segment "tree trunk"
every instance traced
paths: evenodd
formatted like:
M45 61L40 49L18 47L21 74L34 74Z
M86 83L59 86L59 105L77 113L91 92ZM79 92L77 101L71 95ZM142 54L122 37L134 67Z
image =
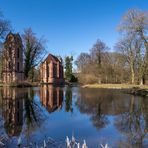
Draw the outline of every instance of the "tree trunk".
M140 80L140 85L144 85L144 76L142 76Z
M131 74L131 83L134 84L135 82L135 78L134 65L133 63L130 64Z
M101 76L99 76L98 80L98 84L101 84Z

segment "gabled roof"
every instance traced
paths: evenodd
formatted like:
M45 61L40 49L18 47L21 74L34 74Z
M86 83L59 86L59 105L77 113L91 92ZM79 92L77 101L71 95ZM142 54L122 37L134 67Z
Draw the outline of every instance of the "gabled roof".
M44 63L46 61L51 61L52 60L54 62L60 62L60 63L62 62L58 59L59 58L51 54L49 54L46 59L41 63Z
M16 33L16 34L11 32L11 31L7 34L4 44L8 44L6 43L10 41L10 37L11 38L15 39L12 41L15 42L17 44L22 45L22 40L19 34L20 33Z

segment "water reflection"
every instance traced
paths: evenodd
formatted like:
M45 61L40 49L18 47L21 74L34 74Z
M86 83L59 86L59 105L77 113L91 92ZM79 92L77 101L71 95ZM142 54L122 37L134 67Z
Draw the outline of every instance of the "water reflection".
M40 140L42 141L45 137L45 135L50 136L56 136L53 138L65 139L66 134L71 136L73 128L78 140L82 138L87 140L88 145L95 147L94 145L98 146L100 138L103 135L110 147L127 147L131 148L133 147L138 148L143 147L147 147L148 141L148 98L137 97L122 93L117 90L93 89L88 89L68 87L62 88L58 87L54 87L50 85L44 85L38 88L1 88L0 105L0 132L3 131L11 138L16 137L22 135L28 143L31 141L36 141ZM72 112L72 115L66 112ZM59 110L59 112L55 111Z
M144 140L147 138L148 134L147 116L148 112L145 112L145 108L147 108L146 103L147 99L142 98L138 99L137 97L133 96L131 96L129 106L129 110L128 112L124 112L117 117L115 121L115 125L120 132L126 137L126 141L124 140L120 140L122 141L118 142L118 145L121 145L125 147L129 147L140 148L145 146Z
M63 90L59 87L54 87L51 85L42 85L40 88L40 100L42 105L47 109L49 113L53 112L58 109L59 111L62 107L63 97Z
M18 93L16 89L11 89L5 88L1 90L2 98L2 115L4 119L4 125L7 135L11 137L12 136L17 136L21 133L22 129L23 121L23 108L24 98L26 98L27 93L22 93L20 90Z
M114 119L113 123L116 129L119 131L121 139L118 140L115 145L118 147L127 147L132 148L132 147L136 148L147 147L148 145L146 145L147 140L148 136L148 108L147 103L148 105L148 99L146 98L138 97L130 95L124 94L120 92L114 90L112 94L112 90L101 90L95 91L95 89L81 89L80 92L80 97L77 101L77 104L81 113L84 113L90 115L90 118L94 126L98 129L105 128L109 123L111 115ZM111 135L116 137L116 132L115 135Z
M73 112L72 101L72 88L70 87L66 87L65 96L65 111L68 112Z
M6 132L6 133L9 137L18 136L23 132L27 134L29 137L29 130L32 130L32 126L33 127L39 123L41 119L40 112L36 111L38 110L38 105L35 103L34 98L34 91L33 89L29 89L13 88L4 87L1 91L2 109L1 107L2 113L2 117L4 122L4 126L3 126Z
M76 105L77 103L79 110L82 112L80 113L85 113L91 116L90 117L90 118L93 124L98 130L102 128L105 128L109 123L109 121L107 117L108 114L116 114L116 112L114 112L115 107L111 107L109 106L114 105L113 98L113 94L108 95L108 93L107 92L102 90L103 91L97 91L94 89L80 89L80 98L78 99Z

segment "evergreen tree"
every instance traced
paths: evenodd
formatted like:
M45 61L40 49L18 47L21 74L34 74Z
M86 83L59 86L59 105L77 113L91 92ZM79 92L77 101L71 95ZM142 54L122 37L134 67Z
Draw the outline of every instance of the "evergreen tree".
M72 75L72 69L73 67L72 66L73 56L67 56L65 59L65 78L69 81L71 81Z
M24 30L24 34L22 36L24 47L24 62L25 60L24 67L25 77L29 80L31 75L31 79L32 81L34 76L33 69L37 66L38 66L46 54L45 46L45 42L47 42L43 39L45 38L38 38L34 32L33 32L31 28L29 28Z

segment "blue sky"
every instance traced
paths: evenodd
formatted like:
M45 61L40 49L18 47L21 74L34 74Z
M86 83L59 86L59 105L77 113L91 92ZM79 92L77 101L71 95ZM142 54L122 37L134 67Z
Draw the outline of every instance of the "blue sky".
M122 17L128 9L133 8L138 8L144 10L148 9L148 0L0 0L0 9L3 11L5 18L9 19L11 22L15 32L22 32L24 28L31 27L38 37L43 36L47 39L47 49L50 53L63 56L72 54L75 58L82 52L88 52L89 50L98 38L102 40L113 50L114 44L118 41L119 35L117 31L117 27Z

